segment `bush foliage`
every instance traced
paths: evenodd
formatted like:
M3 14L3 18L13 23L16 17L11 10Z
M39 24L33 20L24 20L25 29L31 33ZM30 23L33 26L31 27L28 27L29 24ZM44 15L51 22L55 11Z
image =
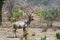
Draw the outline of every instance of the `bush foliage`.
M18 18L23 15L22 11L18 9L16 9L12 12L12 16L15 18Z
M40 16L40 18L44 20L50 21L53 20L51 21L60 20L60 10L56 9L51 9L53 10L45 10L39 13L38 12L38 16Z
M21 10L20 9L17 9L13 10L13 11L11 15L12 17L11 22L15 22L18 21L18 20L23 14Z
M56 33L56 38L59 39L60 39L60 33L58 33L60 32Z

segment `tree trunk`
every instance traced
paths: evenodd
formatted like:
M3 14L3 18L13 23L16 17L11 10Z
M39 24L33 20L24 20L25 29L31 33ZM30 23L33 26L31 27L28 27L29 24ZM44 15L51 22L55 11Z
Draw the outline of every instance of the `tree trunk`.
M2 25L2 11L3 1L5 0L0 0L0 25Z

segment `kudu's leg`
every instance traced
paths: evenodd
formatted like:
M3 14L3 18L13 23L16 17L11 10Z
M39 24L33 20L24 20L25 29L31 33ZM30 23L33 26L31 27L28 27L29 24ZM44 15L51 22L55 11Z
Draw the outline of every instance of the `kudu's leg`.
M26 27L23 27L23 36L25 39L26 40L27 40L27 36Z
M16 35L17 29L14 30L15 37L17 37L17 33Z
M17 33L16 35L17 30L17 26L15 24L13 27L14 31L13 29L14 35L14 37L17 37Z

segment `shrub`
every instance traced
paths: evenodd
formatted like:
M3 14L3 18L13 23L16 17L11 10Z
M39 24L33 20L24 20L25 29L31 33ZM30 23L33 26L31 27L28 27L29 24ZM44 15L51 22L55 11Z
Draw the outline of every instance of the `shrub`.
M46 36L42 37L41 36L41 40L46 40Z
M24 14L21 12L22 11L17 9L13 11L13 17L18 18Z
M17 20L18 19L14 18L10 21L12 22L16 22Z
M20 18L23 14L23 12L19 9L17 8L13 10L11 14L12 20L11 18L11 22L15 22L19 20L20 20Z
M59 39L60 39L60 33L58 33L60 32L56 33L56 38Z
M43 17L43 20L50 21L52 20L53 21L59 20L60 16L60 10L56 9L51 9L53 10L45 10L39 13L38 12L38 17L39 15L42 19Z

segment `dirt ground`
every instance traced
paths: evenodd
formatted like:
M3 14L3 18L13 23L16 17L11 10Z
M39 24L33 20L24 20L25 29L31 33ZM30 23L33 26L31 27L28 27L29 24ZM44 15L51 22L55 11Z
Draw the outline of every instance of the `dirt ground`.
M41 38L42 37L46 35L47 37L47 39L45 40L55 40L56 39L55 36L56 32L60 32L60 29L56 31L53 31L51 28L46 31L48 32L42 32L42 29L38 28L30 28L26 29L28 30L28 40L40 40ZM23 30L22 29L18 29L17 32L17 36L19 37L15 38L13 37L14 35L14 33L13 33L11 28L0 28L0 40L21 40L22 34L23 36ZM35 36L32 36L32 34L35 34Z
M35 20L31 23L31 27L32 27L34 28L30 28L26 29L28 30L28 40L40 40L41 38L42 37L46 35L47 39L45 40L55 40L57 38L55 36L57 32L60 32L60 29L57 29L57 31L53 31L52 27L51 29L50 27L46 32L42 32L42 28L39 26L41 26L39 17L35 15L34 14L34 18ZM13 33L11 28L7 27L3 27L3 29L1 26L0 31L0 40L21 40L21 38L23 34L23 30L22 29L18 29L17 32L17 36L19 37L15 38L13 37L14 35L14 33ZM60 22L56 22L58 23L54 22L53 25L55 26L59 25L57 26L60 26ZM10 26L12 26L10 24L12 23L7 22L7 25ZM3 25L6 26L6 23L3 22ZM35 36L32 36L32 34L35 34ZM45 27L46 23L45 25L42 23ZM37 18L37 19L36 20L36 18Z

